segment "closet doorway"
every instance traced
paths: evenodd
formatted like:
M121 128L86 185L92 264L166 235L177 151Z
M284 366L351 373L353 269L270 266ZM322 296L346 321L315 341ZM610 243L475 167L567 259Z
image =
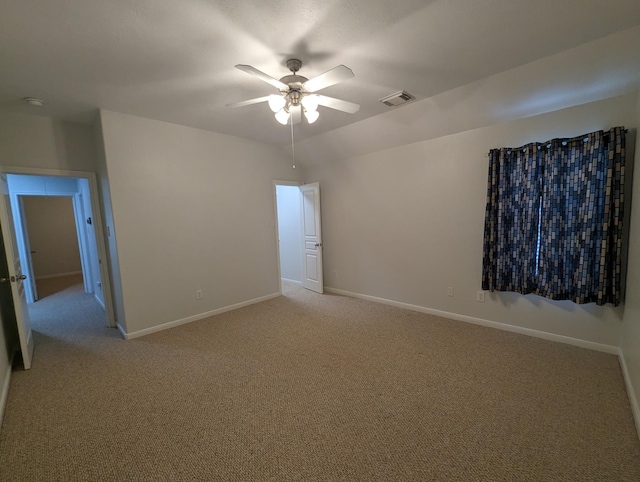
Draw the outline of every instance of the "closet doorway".
M324 292L323 275L323 251L321 229L320 190L319 183L301 184L293 182L275 181L274 186L276 213L276 229L280 290L282 294L282 282L300 284L305 288L320 293Z

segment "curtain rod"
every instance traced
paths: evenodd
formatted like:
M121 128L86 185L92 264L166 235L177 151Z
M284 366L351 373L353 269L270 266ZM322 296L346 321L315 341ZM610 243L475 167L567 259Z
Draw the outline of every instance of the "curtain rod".
M538 142L532 142L528 144L535 144L533 143L540 144L544 144L546 143ZM609 131L603 133L604 136L608 136L609 135ZM489 157L490 156L490 152L485 153L485 157ZM624 129L625 134L628 133L629 133L629 129ZM547 141L547 148L550 147L549 141ZM566 141L562 143L564 144L562 145L566 145ZM584 138L585 142L586 142L587 138ZM579 137L581 136L577 136L575 137Z

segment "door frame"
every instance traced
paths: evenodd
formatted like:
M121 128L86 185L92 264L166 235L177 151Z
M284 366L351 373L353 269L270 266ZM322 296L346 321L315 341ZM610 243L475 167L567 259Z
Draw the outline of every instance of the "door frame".
M92 268L87 237L84 231L84 208L80 200L81 193L77 192L58 192L45 194L43 193L25 192L18 190L14 190L10 192L12 199L15 195L16 202L14 206L14 223L19 223L18 230L22 231L18 237L18 248L23 250L24 263L23 272L27 272L30 279L30 288L27 292L27 302L32 303L38 300L33 264L32 253L30 248L31 243L24 204L24 197L63 197L71 199L79 253L85 293L94 293Z
M100 263L100 276L102 284L105 311L107 320L107 326L116 328L115 314L112 295L111 276L107 260L107 256L105 232L103 228L102 214L99 202L99 196L97 178L96 174L92 172L54 169L33 168L10 166L0 166L0 172L7 174L32 175L56 177L79 178L86 179L89 184L89 192L93 217L95 221L94 226L96 241ZM7 228L15 233L15 227L12 225Z
M82 201L82 194L79 192L75 192L72 197L75 225L78 243L84 287L85 293L95 294L94 291L95 281L93 278L93 270L86 230L84 224L87 218Z

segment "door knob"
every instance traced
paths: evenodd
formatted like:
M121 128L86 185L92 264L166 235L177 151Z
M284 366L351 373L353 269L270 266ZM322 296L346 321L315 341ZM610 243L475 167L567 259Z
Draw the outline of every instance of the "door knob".
M20 275L16 276L4 277L0 278L0 282L13 282L21 280L24 280L28 277L25 275Z

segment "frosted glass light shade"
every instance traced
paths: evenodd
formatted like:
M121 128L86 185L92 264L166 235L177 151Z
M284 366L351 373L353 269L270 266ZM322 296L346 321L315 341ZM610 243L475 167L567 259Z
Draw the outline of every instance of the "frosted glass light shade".
M306 95L302 98L301 102L306 111L310 112L314 112L317 110L318 104L318 100L316 95Z
M268 103L271 110L275 113L279 112L284 106L285 106L286 102L285 98L282 96L273 94L269 96Z
M309 124L311 124L315 122L319 117L319 113L316 111L309 111L305 110L304 114Z
M288 122L290 114L283 109L280 109L275 115L276 120L283 125L286 125Z

